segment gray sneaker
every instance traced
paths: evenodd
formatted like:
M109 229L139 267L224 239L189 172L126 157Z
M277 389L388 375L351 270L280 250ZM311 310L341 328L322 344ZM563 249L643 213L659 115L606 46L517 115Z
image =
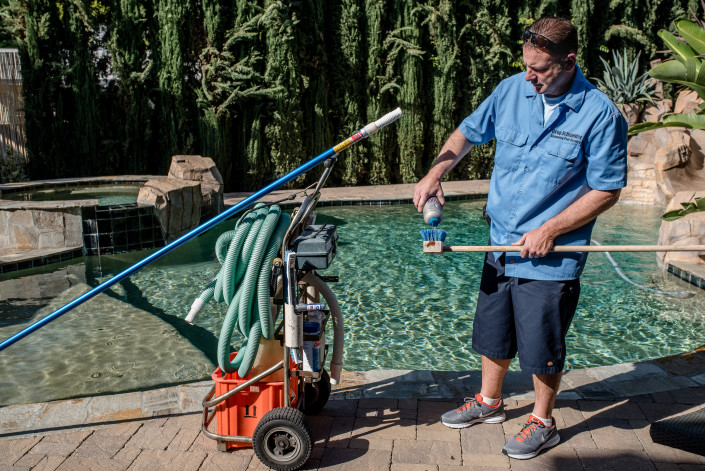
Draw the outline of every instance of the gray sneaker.
M548 427L531 414L523 429L505 444L502 449L502 453L512 458L519 459L529 459L538 455L543 449L552 447L558 444L560 440L555 423L552 427Z
M463 428L468 427L476 423L502 423L506 418L503 407L503 402L500 400L498 404L492 407L483 402L481 394L476 394L475 398L465 398L465 404L459 408L448 412L441 416L441 422L445 425L452 428Z

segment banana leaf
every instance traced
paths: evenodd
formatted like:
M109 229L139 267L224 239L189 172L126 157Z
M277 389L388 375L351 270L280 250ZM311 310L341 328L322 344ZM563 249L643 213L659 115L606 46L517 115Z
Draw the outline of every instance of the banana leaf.
M677 114L667 115L662 118L662 121L656 122L648 122L636 124L628 129L628 135L632 136L644 131L657 129L665 127L684 127L690 129L705 129L705 115L697 114Z
M683 209L679 209L673 210L667 212L662 215L662 220L668 221L672 221L680 218L690 213L705 211L705 198L696 198L694 202L684 202L680 203Z
M672 34L664 30L662 30L657 33L664 41L669 49L673 52L675 59L684 64L686 59L689 57L694 57L698 55L690 46L677 38Z
M674 210L666 212L662 215L661 219L665 221L673 221L678 219L682 217L681 210Z
M649 71L649 75L654 78L667 82L678 83L682 84L696 91L701 98L705 99L705 83L697 83L693 81L701 77L692 69L695 61L700 61L702 64L702 59L696 58L691 58L686 61L690 66L692 76L688 76L686 64L675 60L671 60L657 65Z
M691 57L686 59L685 68L686 69L685 80L689 82L697 83L698 74L698 70L701 60L695 57Z
M698 25L687 20L680 20L675 22L677 30L687 42L689 46L699 54L705 54L705 29L704 29Z

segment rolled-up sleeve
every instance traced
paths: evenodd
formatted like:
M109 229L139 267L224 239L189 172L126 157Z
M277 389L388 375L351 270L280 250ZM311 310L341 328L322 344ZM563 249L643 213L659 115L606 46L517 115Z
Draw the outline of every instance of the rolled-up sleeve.
M627 180L627 124L621 113L614 113L607 118L590 133L585 150L587 161L587 184L593 189L605 191L618 189L626 186Z

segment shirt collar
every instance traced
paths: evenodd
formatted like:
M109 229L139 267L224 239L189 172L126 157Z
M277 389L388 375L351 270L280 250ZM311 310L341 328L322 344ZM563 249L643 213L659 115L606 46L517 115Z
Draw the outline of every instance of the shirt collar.
M584 101L587 87L589 83L582 73L580 68L576 63L576 73L570 88L565 95L565 99L561 102L577 112L581 107ZM526 96L528 99L538 95L531 84L528 80L525 84L527 89Z

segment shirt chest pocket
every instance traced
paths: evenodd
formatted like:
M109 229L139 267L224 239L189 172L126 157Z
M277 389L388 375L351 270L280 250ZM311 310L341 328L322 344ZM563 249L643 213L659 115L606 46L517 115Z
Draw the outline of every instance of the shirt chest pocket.
M551 139L550 145L545 148L542 154L539 173L542 179L551 183L557 183L564 179L567 174L574 169L581 153L581 144L575 142L563 141L555 142L555 139Z
M501 127L497 127L496 132L497 146L494 159L495 166L506 170L514 171L517 169L526 144L528 139L528 134L520 130Z

